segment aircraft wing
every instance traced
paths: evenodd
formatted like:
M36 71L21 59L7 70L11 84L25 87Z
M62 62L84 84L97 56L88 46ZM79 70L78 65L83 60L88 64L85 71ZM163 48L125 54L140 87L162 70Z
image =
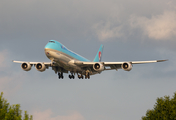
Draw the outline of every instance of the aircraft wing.
M58 71L61 71L65 73L68 73L68 71L63 68L59 67L58 64L52 64L52 62L34 62L20 61L12 61L15 63L21 63L22 65L22 66L21 66L23 70L27 71L31 70L32 65L36 66L38 63L38 67L37 65L36 69L41 72L45 71L45 69L49 69L47 68L52 67L52 70L54 70L56 74ZM23 65L24 64L24 67Z
M121 69L121 67L123 63L138 64L152 63L161 62L168 61L166 60L153 60L149 61L136 61L122 62L98 62L105 66L105 70L110 70L115 69L118 70L116 69ZM95 63L99 63L97 62L84 62L78 61L80 62L76 62L74 63L83 67L90 67L94 65ZM110 67L111 68L106 68L106 67Z
M130 64L146 64L146 63L156 63L156 62L163 62L168 60L151 60L151 61L130 61L130 62L105 62L103 63L105 67L108 66L110 67L110 69L107 69L107 70L116 69L117 70L117 69L121 69L121 66L123 63L130 63ZM106 69L105 69L106 70Z
M166 60L152 60L150 61L131 61L128 63L135 64L141 64L150 63L161 62L168 61ZM123 64L125 62L103 62L104 65L110 65Z
M48 66L51 66L51 62L33 62L21 61L15 61L13 60L14 63L24 63L35 64L33 65L40 63L42 63Z

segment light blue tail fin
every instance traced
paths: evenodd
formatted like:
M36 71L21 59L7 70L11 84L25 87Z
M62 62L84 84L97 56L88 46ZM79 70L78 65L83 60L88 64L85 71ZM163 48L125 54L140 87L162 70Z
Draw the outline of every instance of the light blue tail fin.
M103 49L104 47L105 46L101 45L95 57L93 62L101 62L102 55L103 53Z

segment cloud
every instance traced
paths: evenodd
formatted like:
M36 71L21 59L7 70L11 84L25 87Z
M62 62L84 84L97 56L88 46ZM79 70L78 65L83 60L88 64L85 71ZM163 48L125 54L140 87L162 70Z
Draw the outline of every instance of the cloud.
M43 111L44 112L38 111L34 112L33 115L34 120L86 120L84 118L80 113L76 112L76 111L69 115L66 116L62 115L64 116L60 115L56 116L57 117L52 117L53 113L51 110L52 109L50 109Z
M115 26L111 23L109 22L104 23L106 22L102 22L95 24L93 27L99 39L99 40L103 41L113 38L118 38L122 36L124 34L120 31L122 30L122 26L120 25L121 26L117 26L113 27Z
M122 6L111 3L109 6L108 13L104 13L104 18L103 20L99 20L98 22L93 24L93 31L96 35L100 41L104 41L111 40L115 38L118 38L123 37L124 33L124 25L127 23L123 20L125 19L124 16L123 11L124 13L124 7Z
M8 54L7 50L2 50L4 51L0 51L0 68L2 68L6 67L7 65L5 62L6 59ZM1 72L2 69L0 69Z
M6 50L2 50L4 51L0 51L0 92L4 92L4 96L7 97L11 96L13 94L20 89L23 82L23 78L25 77L25 74L21 74L21 72L15 71L11 70L11 66L9 65L13 62L9 61L10 57L9 59L9 52Z
M5 97L7 98L14 94L16 92L21 88L23 82L22 79L24 76L19 74L20 75L16 75L14 76L9 74L9 76L4 77L0 77L0 92L3 92Z
M144 17L140 17L133 15L132 15L130 20L130 24L132 28L138 28L142 29L144 35L148 36L149 38L157 40L162 40L171 39L172 37L176 37L176 12L174 11L166 11L162 14L158 15L154 15L150 18Z
M7 98L11 97L13 95L20 89L21 89L22 85L24 81L23 81L25 77L25 75L20 73L16 73L12 75L11 71L8 75L8 76L3 77L4 75L0 77L0 92L3 92L4 93L4 97Z

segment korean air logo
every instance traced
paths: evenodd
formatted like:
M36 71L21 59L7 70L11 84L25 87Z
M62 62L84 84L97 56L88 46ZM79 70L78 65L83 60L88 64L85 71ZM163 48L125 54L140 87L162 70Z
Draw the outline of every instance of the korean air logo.
M99 51L99 63L101 60L101 51Z

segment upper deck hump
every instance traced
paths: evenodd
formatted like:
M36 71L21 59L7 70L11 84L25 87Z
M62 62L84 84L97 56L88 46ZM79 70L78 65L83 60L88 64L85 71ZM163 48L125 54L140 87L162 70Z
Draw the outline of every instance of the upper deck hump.
M45 49L50 48L48 49L52 49L62 52L64 54L66 54L72 57L73 58L74 58L81 61L91 62L89 60L74 52L65 47L64 45L59 42L55 40L50 40L46 46L45 45Z

